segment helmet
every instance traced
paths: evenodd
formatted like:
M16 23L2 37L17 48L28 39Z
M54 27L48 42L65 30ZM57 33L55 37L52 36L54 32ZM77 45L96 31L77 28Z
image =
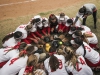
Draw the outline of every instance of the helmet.
M47 43L48 42L50 42L50 37L44 37L44 41Z
M58 48L60 44L59 45L59 41L55 40L52 42L52 46L56 48Z

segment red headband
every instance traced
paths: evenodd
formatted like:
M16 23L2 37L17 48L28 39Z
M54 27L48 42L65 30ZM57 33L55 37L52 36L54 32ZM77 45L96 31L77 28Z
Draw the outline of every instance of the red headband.
M57 53L56 52L51 52L48 54L52 55Z
M31 73L32 72L34 67L32 66L28 67L27 65L25 71L27 73Z
M19 42L18 41L17 45L14 46L13 49L18 49L21 43Z

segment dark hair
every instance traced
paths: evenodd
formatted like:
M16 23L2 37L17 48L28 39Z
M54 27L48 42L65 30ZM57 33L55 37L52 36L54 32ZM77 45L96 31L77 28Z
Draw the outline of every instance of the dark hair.
M2 43L3 43L7 40L14 36L14 33L12 33L7 35L2 39Z
M77 36L82 36L82 32L78 30L77 30L73 33Z
M32 19L31 24L34 25L36 19Z
M50 23L51 21L52 20L56 19L57 21L57 17L53 14L50 15L48 20L49 20Z
M53 46L52 45L49 49L49 53L56 52L56 48Z
M27 45L25 42L21 42L21 43L18 49L19 49L19 51L23 50Z
M76 29L77 28L73 26L71 27L70 28L71 31L75 31Z
M43 18L42 23L47 21L44 19Z
M86 11L86 9L83 5L83 7L79 9L80 14L81 13L85 13Z
M81 37L76 37L74 40L76 44L81 45L83 44L83 39L82 41Z
M49 24L51 28L58 25L58 21L57 17L53 14L52 13L49 17L48 22L49 20ZM57 21L53 22L51 21L55 19L55 20Z
M14 38L20 38L22 36L22 32L18 31L17 30L14 34Z
M72 19L68 19L67 22L68 23L72 25L73 25L73 20Z
M49 64L51 69L51 71L57 71L55 70L59 68L59 63L58 58L53 55L51 55L49 60Z
M58 58L54 56L54 54L53 54L51 55L50 56L49 63L51 70L52 71L56 71L57 68L58 70L59 64ZM49 50L49 54L50 53L56 52L56 48L51 46Z
M60 13L60 17L65 16L65 14L64 13Z
M60 45L58 40L54 40L53 42L52 40L52 45L51 46L55 48L58 48L59 46Z
M36 18L35 21L36 23L40 21L40 18Z

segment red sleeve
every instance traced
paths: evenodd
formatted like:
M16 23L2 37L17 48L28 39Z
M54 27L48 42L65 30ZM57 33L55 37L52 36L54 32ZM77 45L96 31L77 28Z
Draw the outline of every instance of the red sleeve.
M50 27L48 27L48 34L50 34Z
M45 36L46 34L46 28L43 28L42 32Z
M64 25L62 29L63 31L66 26Z
M61 28L62 24L59 24L58 27L58 32Z
M36 35L32 32L31 31L30 35L35 38Z
M5 61L3 62L0 63L0 68L1 68L9 61Z
M28 44L32 43L31 42L31 40L23 39L22 38L22 42L24 42Z
M41 38L43 36L37 31L35 32L38 37Z

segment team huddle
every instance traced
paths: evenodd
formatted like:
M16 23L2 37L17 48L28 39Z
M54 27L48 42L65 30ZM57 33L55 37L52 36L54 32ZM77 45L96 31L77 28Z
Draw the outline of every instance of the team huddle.
M23 24L18 26L14 31L6 35L2 40L2 48L0 48L0 75L93 75L93 71L91 70L95 70L100 67L100 56L98 51L96 50L99 50L98 43L98 39L97 37L86 24L86 20L87 16L92 15L93 15L94 21L94 29L96 29L96 16L97 10L95 5L90 3L88 4L84 4L79 10L76 16L76 17L71 18L64 13L63 12L58 15L52 14L50 14L48 18L44 17L42 17L39 15L34 16L27 24ZM77 19L79 18L83 19L83 24L80 19Z

